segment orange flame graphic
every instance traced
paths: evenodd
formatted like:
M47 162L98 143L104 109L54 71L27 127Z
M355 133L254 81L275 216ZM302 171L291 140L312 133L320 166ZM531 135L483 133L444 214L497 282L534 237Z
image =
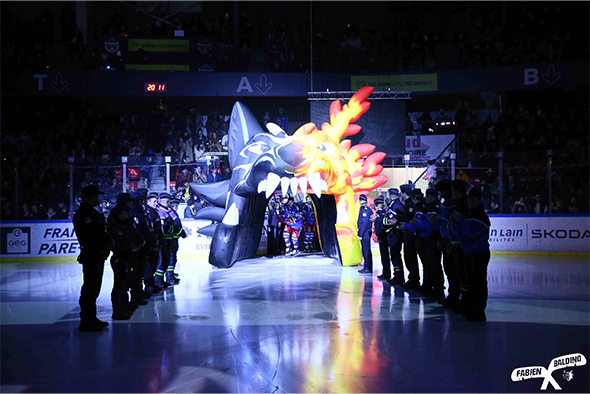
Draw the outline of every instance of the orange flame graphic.
M323 123L320 131L312 122L301 126L291 138L303 142L310 148L303 163L297 167L295 177L307 177L317 172L327 184L327 190L322 191L327 194L333 194L336 198L338 219L336 226L338 241L344 266L358 265L362 260L361 248L357 236L358 232L357 221L359 211L358 196L360 192L368 192L386 183L388 178L381 174L383 167L379 164L387 154L375 151L375 146L368 144L351 145L351 141L341 139L359 133L362 128L354 123L370 108L370 103L365 100L372 94L373 87L368 86L359 89L343 107L338 99L330 104L330 122ZM314 193L309 187L304 193Z

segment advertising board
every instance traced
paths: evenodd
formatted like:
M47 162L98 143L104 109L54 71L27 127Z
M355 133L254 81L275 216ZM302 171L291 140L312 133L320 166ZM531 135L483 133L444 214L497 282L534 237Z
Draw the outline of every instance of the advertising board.
M590 215L490 215L491 225L489 242L491 252L508 253L590 253ZM80 251L76 235L71 221L63 220L53 221L6 221L0 223L0 257L3 262L26 261L75 261ZM198 234L197 230L210 224L208 220L183 220L183 225L188 237L179 241L178 259L208 259L211 238ZM265 253L267 245L264 231L259 246L259 253ZM372 248L378 251L375 243Z

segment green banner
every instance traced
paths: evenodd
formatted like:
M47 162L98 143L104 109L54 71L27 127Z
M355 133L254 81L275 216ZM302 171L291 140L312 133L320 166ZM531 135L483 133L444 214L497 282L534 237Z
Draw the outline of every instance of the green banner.
M160 71L183 72L190 72L190 65L172 65L150 64L125 64L125 71Z
M179 40L173 39L128 39L128 51L135 51L142 49L148 52L189 52L190 48L190 41L186 39Z
M355 91L365 86L373 86L375 91L385 91L389 90L394 91L409 91L413 92L434 91L438 90L436 73L430 74L410 74L388 75L377 75L355 76L351 76L351 90Z

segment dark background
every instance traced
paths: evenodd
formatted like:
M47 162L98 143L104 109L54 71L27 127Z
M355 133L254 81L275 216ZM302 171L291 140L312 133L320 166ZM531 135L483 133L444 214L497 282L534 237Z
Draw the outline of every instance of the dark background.
M358 134L348 137L354 145L361 143L368 143L377 146L378 151L386 152L388 156L397 156L405 154L405 121L406 103L402 100L377 100L370 101L371 105L370 109L355 123L363 128ZM329 122L329 108L332 101L310 101L311 122L316 124L317 128L321 128L322 123ZM346 104L349 100L343 100L342 105Z

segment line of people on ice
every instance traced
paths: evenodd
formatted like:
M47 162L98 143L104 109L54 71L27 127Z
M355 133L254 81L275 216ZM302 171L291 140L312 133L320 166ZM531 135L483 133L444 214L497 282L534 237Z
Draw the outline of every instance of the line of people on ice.
M300 238L303 238L303 252L312 252L316 250L316 219L313 205L309 196L306 197L306 202L299 204L295 203L294 197L290 196L282 199L271 199L267 211L267 257L271 258L283 254L289 257L301 255L300 244Z
M490 221L484 209L480 190L474 188L467 193L467 184L461 180L444 180L438 182L433 189L428 189L425 197L420 189L412 189L412 185L403 185L398 189L389 189L387 201L381 197L375 198L375 213L371 210L364 195L360 197L361 208L358 219L359 237L363 251L364 265L359 274L372 274L373 268L370 241L373 232L379 244L383 271L377 278L408 290L414 290L461 314L469 321L486 321L485 311L488 297L487 270L490 258L489 241ZM444 274L449 282L448 294L445 298ZM421 284L418 257L422 265L423 279ZM409 272L406 280L405 270ZM403 263L401 252L403 247Z
M132 193L122 193L118 195L116 206L112 209L107 221L94 207L99 204L99 194L104 194L96 186L91 185L82 189L82 204L73 217L73 222L81 249L78 260L83 267L83 284L79 303L81 321L79 331L100 331L109 324L98 319L96 315L96 300L100 292L105 262L112 250L110 261L114 278L111 300L113 311L112 320L129 320L137 307L148 304L149 297L171 286L178 284L180 280L174 270L176 266L179 238L187 238L177 211L180 200L171 197L169 193L148 193L147 189L140 189Z

